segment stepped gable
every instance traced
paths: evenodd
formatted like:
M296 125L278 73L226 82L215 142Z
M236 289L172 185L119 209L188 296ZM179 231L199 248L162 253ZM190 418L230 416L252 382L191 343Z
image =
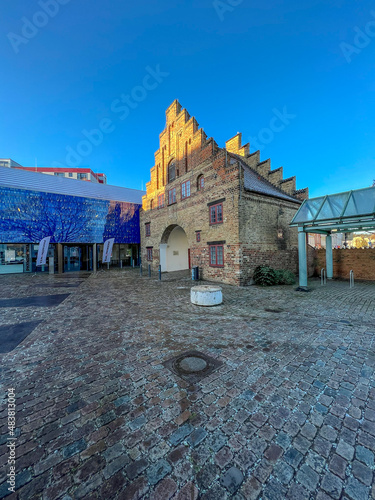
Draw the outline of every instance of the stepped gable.
M244 170L244 188L247 190L274 197L294 202L300 204L300 200L293 196L286 193L274 185L245 163L241 157L232 153L229 153L230 157L234 158L239 161L242 166Z
M308 198L308 188L296 190L296 177L293 176L283 180L283 166L271 171L271 163L270 159L260 162L260 150L253 153L249 152L250 145L248 143L242 147L242 133L238 133L226 142L226 148L228 152L238 155L249 168L257 172L262 178L276 187L280 191L294 198L294 199L303 200Z
M219 148L213 138L208 138L203 129L199 127L197 120L188 113L186 109L183 109L177 99L166 109L166 126L159 136L159 148L155 153L155 163L151 170L151 179L146 185L146 195L143 199L143 205L145 209L146 201L149 196L157 196L165 192L165 186L168 182L168 167L171 162L175 163L177 177L193 169L204 160L217 152Z
M250 154L250 143L242 145L242 134L238 133L227 141L224 148L219 148L213 138L208 138L203 129L199 127L197 120L189 114L187 110L182 107L178 100L174 100L166 111L166 126L159 136L159 148L155 153L155 163L151 170L151 179L146 185L146 194L143 198L143 209L150 209L148 201L154 199L165 192L165 187L168 182L168 166L175 165L176 178L192 170L206 160L213 158L218 154L226 151L241 159L241 163L245 167L246 179L245 187L266 194L294 201L300 201L308 198L308 188L296 190L296 180L295 176L283 180L283 167L272 170L270 158L260 162L260 150Z

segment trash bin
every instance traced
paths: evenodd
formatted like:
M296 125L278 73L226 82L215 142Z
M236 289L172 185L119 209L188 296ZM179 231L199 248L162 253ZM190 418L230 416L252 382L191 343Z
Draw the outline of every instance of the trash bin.
M199 280L199 267L197 266L193 266L192 271L192 280L196 281Z

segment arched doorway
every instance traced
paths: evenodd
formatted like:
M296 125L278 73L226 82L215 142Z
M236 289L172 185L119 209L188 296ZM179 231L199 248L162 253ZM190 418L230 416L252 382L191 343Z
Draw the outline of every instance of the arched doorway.
M167 227L162 236L160 246L160 263L162 272L168 272L189 269L189 257L188 240L185 231L179 226L174 224Z

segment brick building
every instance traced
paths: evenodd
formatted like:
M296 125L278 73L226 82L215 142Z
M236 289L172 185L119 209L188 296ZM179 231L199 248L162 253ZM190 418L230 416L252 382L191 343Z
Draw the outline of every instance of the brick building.
M260 264L297 271L298 265L297 253L298 249L297 231L289 225L302 200L308 197L308 188L297 191L295 176L284 180L282 167L271 171L270 160L260 162L260 151L250 154L248 144L242 146L240 133L227 141L225 148L219 148L213 138L208 138L197 122L178 102L174 101L166 111L166 127L160 135L160 147L155 154L155 164L151 171L151 181L147 183L141 213L141 251L143 264L150 263L155 271L160 264L163 272L186 269L199 265L200 275L209 280L238 285L249 285L255 267Z

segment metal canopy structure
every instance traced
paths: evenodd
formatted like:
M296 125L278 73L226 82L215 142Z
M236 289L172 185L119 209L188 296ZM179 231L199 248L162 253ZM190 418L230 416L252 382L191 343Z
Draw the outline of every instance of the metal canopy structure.
M326 256L327 278L332 280L333 274L332 245L331 233L336 233L375 230L375 186L372 187L319 197L306 200L305 199L289 226L298 227L299 235L299 283L301 288L307 288L306 240L306 233L319 233L327 235L326 244Z

